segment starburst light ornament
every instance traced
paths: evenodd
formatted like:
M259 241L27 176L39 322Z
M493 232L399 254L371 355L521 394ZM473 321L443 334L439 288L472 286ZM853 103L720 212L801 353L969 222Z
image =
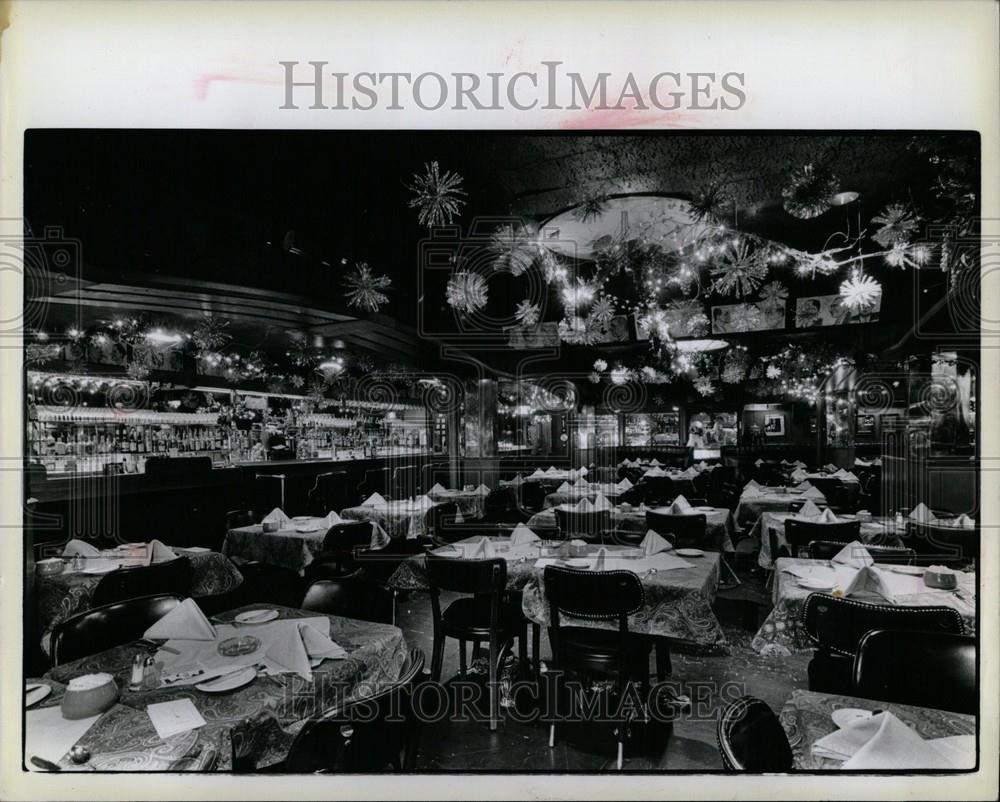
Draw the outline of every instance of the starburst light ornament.
M734 295L738 297L751 294L756 291L768 273L768 267L766 263L755 250L751 250L743 240L738 240L735 245L730 245L723 254L722 260L711 271L713 282L713 289L721 295Z
M437 226L450 225L455 217L460 215L462 206L467 202L461 197L467 194L461 187L463 179L459 174L448 171L441 175L438 162L434 161L426 165L424 175L414 174L413 181L408 187L415 195L409 202L409 207L418 209L418 221L429 228Z
M388 302L389 298L383 291L391 285L391 279L384 275L375 275L370 267L365 263L359 263L355 271L345 276L342 283L347 289L345 297L349 306L373 312L378 312L380 306Z
M842 305L853 312L863 312L870 311L880 299L882 292L881 284L876 280L866 275L858 268L854 268L850 277L841 283L839 292Z
M488 301L488 288L485 279L478 273L466 271L455 273L449 280L446 287L446 298L448 303L457 310L471 314L485 306Z

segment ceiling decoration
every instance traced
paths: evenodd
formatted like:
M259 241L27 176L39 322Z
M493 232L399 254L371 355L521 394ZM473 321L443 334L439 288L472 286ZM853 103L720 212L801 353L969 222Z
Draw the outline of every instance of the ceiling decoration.
M463 178L456 173L448 171L441 175L438 162L434 161L426 165L424 175L414 174L408 187L414 195L409 204L409 208L418 208L418 221L429 228L451 224L454 218L460 215L462 206L467 202L462 198L468 193L461 189Z

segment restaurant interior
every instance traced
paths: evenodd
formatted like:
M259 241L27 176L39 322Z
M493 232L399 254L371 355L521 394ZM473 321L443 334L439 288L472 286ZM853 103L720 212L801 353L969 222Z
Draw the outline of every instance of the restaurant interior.
M24 386L24 768L31 771L299 773L328 772L816 772L974 768L978 714L979 449L978 136L964 133L628 134L425 131L325 132L34 130L25 137L26 315Z

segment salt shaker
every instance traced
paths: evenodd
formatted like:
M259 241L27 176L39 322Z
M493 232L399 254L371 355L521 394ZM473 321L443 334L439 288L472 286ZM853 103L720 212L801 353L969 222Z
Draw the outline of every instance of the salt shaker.
M129 686L129 690L135 692L142 689L144 678L144 662L142 654L136 654L133 659L130 676Z
M151 689L155 687L156 683L156 669L154 657L149 654L145 659L143 664L142 679L142 687L145 689Z

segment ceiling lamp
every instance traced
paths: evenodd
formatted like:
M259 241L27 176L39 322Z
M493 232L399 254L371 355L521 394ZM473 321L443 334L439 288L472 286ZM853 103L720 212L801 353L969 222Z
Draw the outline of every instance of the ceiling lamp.
M678 340L673 343L678 351L685 353L689 353L698 352L702 353L713 352L724 350L729 347L728 341L719 339L691 339L687 340Z
M859 193L852 191L842 191L832 196L830 203L835 206L841 206L850 204L859 198Z
M344 359L338 355L333 358L326 360L318 366L322 370L337 373L341 372L344 368Z

